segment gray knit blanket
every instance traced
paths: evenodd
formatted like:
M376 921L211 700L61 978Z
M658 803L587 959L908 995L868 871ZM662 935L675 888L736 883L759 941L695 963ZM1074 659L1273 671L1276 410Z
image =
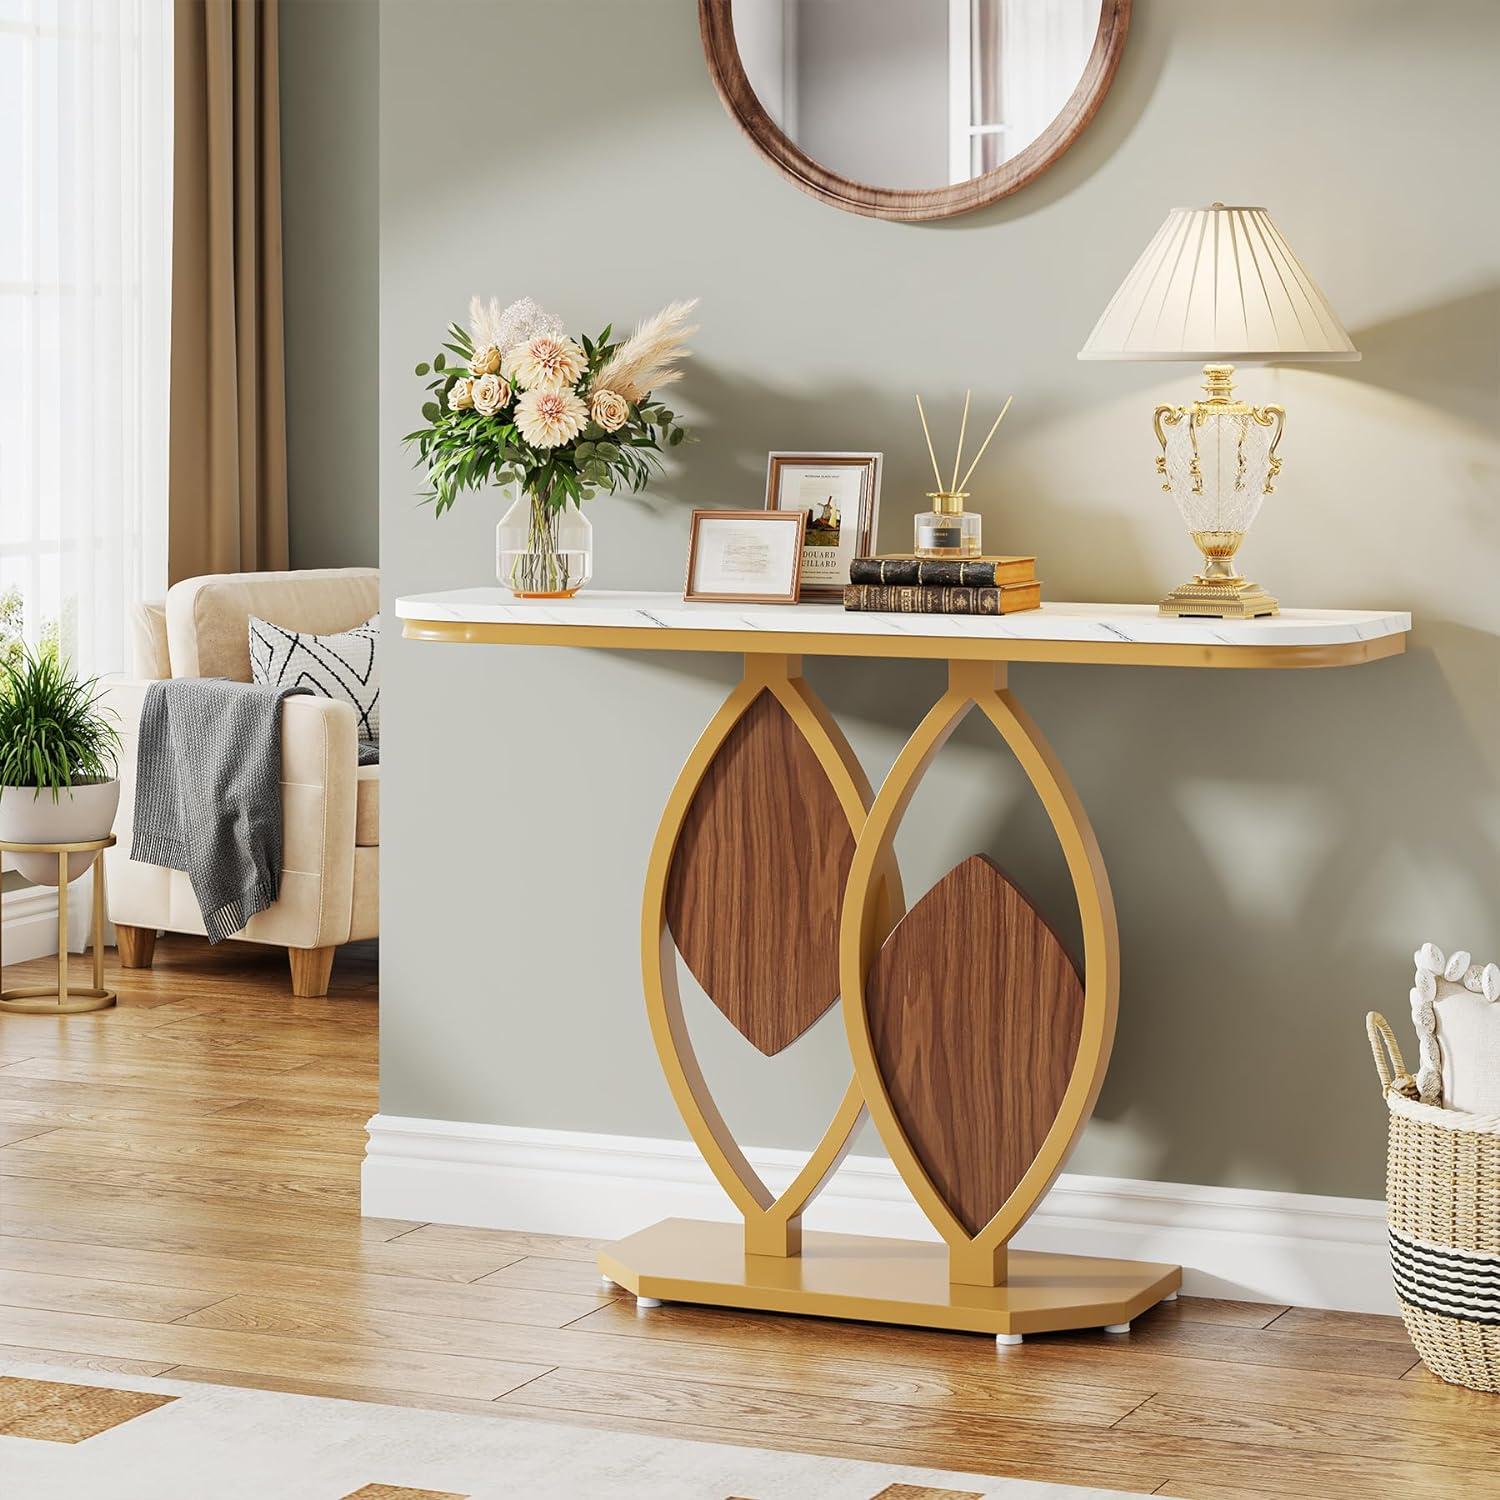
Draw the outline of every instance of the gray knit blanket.
M211 943L217 943L240 931L254 915L275 903L279 892L283 842L280 784L282 700L308 689L185 677L153 682L145 694L139 727L132 859L187 873Z

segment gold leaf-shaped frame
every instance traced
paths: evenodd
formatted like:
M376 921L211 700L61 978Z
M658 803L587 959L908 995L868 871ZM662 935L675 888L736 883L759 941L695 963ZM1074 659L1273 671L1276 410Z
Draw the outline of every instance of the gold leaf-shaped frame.
M1005 687L1005 668L991 663L951 661L949 687L916 729L887 776L859 835L846 893L840 938L842 1005L857 1077L881 1139L919 1205L948 1245L952 1281L990 1287L1005 1282L1005 1247L1057 1176L1093 1109L1112 1047L1118 1005L1119 969L1116 921L1108 880L1094 834L1076 792L1036 724ZM871 1023L869 981L890 928L879 906L879 879L899 824L923 775L961 720L977 706L1005 740L1041 800L1061 846L1079 905L1084 941L1084 980L1076 1050L1050 1126L1004 1199L981 1227L964 1221L930 1171L895 1107ZM1007 1079L1007 1087L1026 1090L1032 1080L1021 1074ZM950 1098L943 1107L961 1110L964 1101Z
M798 658L773 655L746 656L744 676L710 722L691 753L669 797L650 856L642 907L643 987L653 1038L674 1099L698 1148L746 1222L746 1252L788 1256L800 1249L800 1219L803 1209L836 1169L864 1112L863 1096L853 1077L825 1133L795 1180L779 1197L770 1192L735 1141L702 1075L683 1014L670 915L684 903L671 899L677 847L699 793L726 743L735 746L734 731L748 713L783 730L770 705L754 706L767 694L815 759L836 798L842 821L857 839L872 797L869 783L837 725L803 679ZM884 934L901 915L901 892L893 856L887 850L870 875L870 922ZM717 817L704 820L706 830L720 825ZM788 1027L805 1013L798 1008ZM763 1035L774 1043L774 1030Z

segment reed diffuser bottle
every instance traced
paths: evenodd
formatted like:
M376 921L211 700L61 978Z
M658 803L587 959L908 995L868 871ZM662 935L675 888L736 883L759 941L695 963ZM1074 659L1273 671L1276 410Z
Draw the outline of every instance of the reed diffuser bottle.
M958 478L972 393L967 391L951 479L945 487L938 465L921 397L916 398L920 416L938 488L926 496L931 503L929 510L917 514L914 519L914 555L925 558L976 558L982 556L982 517L965 510L964 503L969 496L965 487L1014 399L1008 398L961 482Z
M914 553L919 557L942 558L968 558L981 556L981 516L964 510L965 492L939 491L929 493L927 498L934 503L929 511L918 513L914 519Z

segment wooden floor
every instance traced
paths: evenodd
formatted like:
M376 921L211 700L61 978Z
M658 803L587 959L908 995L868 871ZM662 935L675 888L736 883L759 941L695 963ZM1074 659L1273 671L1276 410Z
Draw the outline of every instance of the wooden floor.
M358 1181L364 1122L376 1108L377 977L373 963L340 958L328 1000L291 999L282 954L164 939L152 973L109 970L123 997L118 1010L68 1018L0 1015L0 1357L428 1406L513 1414L814 1452L1190 1497L1500 1495L1500 1400L1444 1386L1421 1369L1397 1320L1185 1298L1141 1318L1128 1336L1052 1335L1004 1349L983 1338L670 1307L644 1312L601 1289L589 1241L360 1219Z

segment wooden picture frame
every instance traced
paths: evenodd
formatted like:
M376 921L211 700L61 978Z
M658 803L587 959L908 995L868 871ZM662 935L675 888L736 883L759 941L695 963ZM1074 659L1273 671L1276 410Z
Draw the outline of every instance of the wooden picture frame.
M807 515L799 599L841 603L852 558L873 553L878 517L882 454L843 452L812 453L775 451L768 454L765 509L785 514L797 508ZM822 514L814 514L818 502L808 494L808 483L821 473L828 475L842 470L823 502ZM852 499L855 515L850 522L848 480L857 479L858 489ZM833 538L830 543L827 534L827 508L833 507ZM837 558L832 569L825 563L823 554L832 546ZM789 494L788 484L801 482L797 495Z
M807 516L801 511L695 509L692 514L684 600L794 605L798 599ZM746 528L777 528L760 540L770 547L758 549ZM742 581L744 588L727 586Z
M757 151L798 188L828 204L862 215L900 221L931 221L987 206L1029 184L1066 152L1096 113L1117 72L1130 21L1132 0L1102 0L1093 47L1075 89L1048 127L1015 156L990 172L947 186L919 189L880 187L846 178L809 156L776 124L758 97L746 74L734 32L731 0L698 0L700 34L711 77L724 107Z

